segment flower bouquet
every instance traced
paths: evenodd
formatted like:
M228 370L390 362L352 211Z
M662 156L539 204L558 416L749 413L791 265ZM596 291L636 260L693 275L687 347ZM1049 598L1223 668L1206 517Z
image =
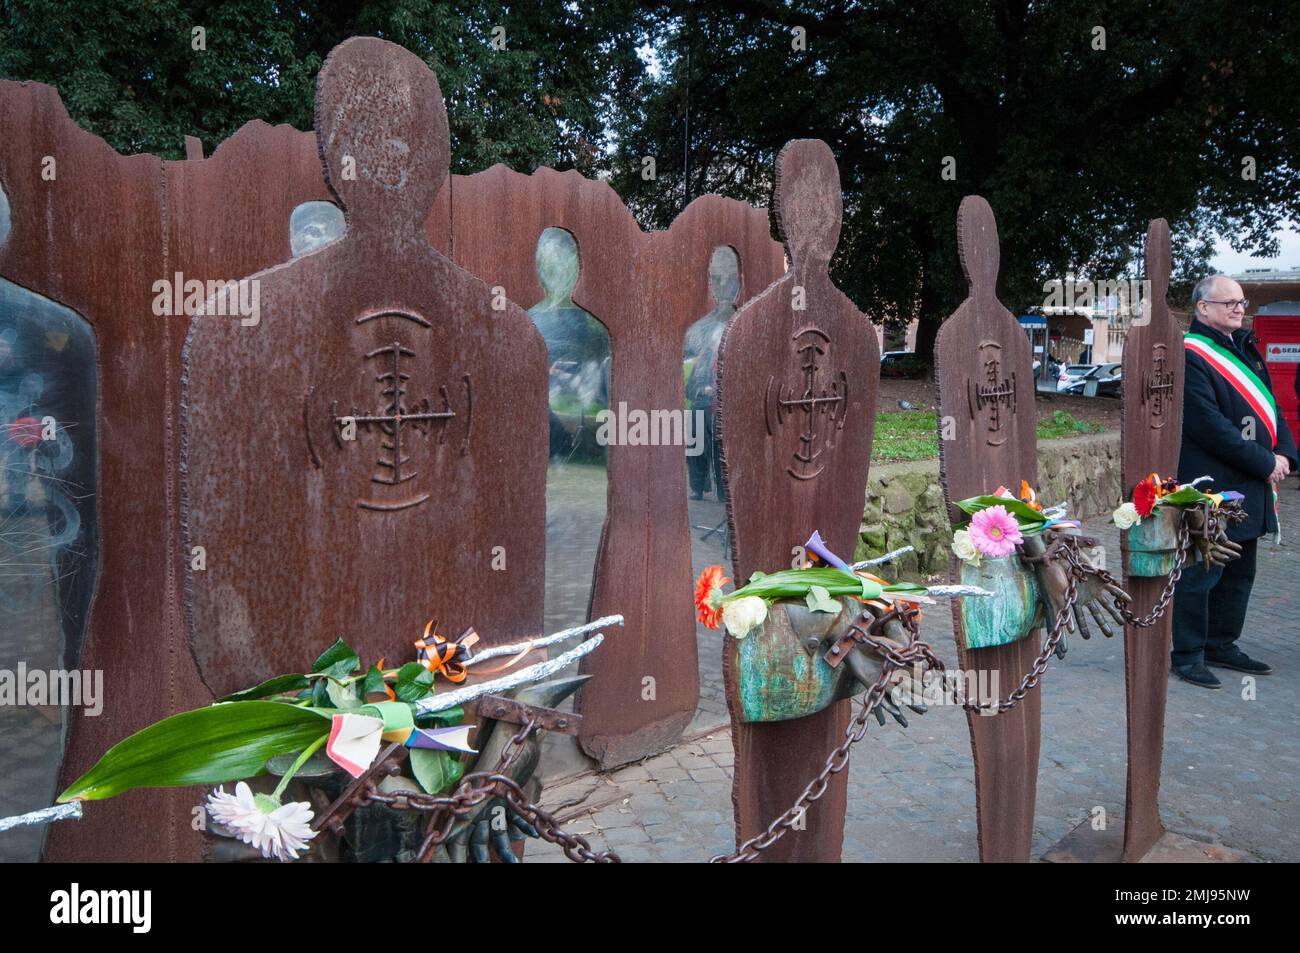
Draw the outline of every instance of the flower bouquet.
M372 770L385 743L404 746L403 773L382 780L379 790L440 794L454 787L467 770L461 756L475 755L461 704L488 693L511 689L556 673L601 644L601 634L558 656L493 680L437 694L434 682L439 675L455 685L473 674L505 671L538 647L623 621L617 615L543 638L472 653L478 637L471 628L453 642L433 632L431 623L416 643L416 659L397 667L386 667L384 658L367 667L341 638L318 657L309 672L281 675L221 698L212 705L168 717L118 742L57 798L60 803L105 799L133 789L218 784L204 804L209 833L242 841L268 859L295 860L318 835L311 801L284 801L290 784L303 771L328 804L348 782ZM559 679L541 703L554 704L577 688L583 679ZM255 791L267 770L280 778L270 791ZM510 656L503 666L475 667L485 659ZM361 857L364 845L353 844L354 853ZM478 738L486 751L492 738ZM410 835L421 836L412 821Z
M951 548L960 561L960 580L993 590L997 595L987 600L964 600L961 607L965 644L967 649L992 647L1018 641L1056 615L1065 604L1070 583L1068 573L1048 555L1058 553L1063 546L1094 547L1096 542L1077 537L1079 522L1064 518L1064 507L1043 508L1032 486L1022 479L1018 496L1002 485L994 493L957 501L955 505L970 518L954 532ZM1084 610L1108 637L1113 635L1112 621L1122 626L1122 617L1102 597L1102 591L1126 601L1128 596L1111 584L1099 584L1090 576L1086 584L1077 585L1078 600L1067 618L1066 631L1078 630L1086 639L1090 634ZM1064 633L1054 642L1057 656L1065 655ZM1092 559L1080 550L1080 561Z
M1241 494L1235 491L1204 493L1195 486L1208 479L1204 477L1186 484L1152 473L1135 485L1131 500L1123 503L1112 514L1112 522L1126 533L1122 540L1126 572L1132 576L1155 577L1169 575L1181 562L1186 546L1180 544L1184 524L1196 538L1198 548L1206 562L1222 564L1240 554L1240 548L1227 539L1223 523L1239 518Z
M884 661L881 644L901 653L911 641L893 609L897 603L918 621L917 603L932 602L931 595L952 595L948 587L929 588L910 582L888 583L856 566L849 566L832 553L816 532L803 547L815 563L771 573L754 572L747 584L727 594L723 586L729 581L721 565L704 569L694 586L698 621L709 628L726 627L736 672L733 706L742 722L767 722L799 718L823 709L833 701L862 693L878 679ZM921 712L925 708L915 701L923 696L925 686L913 683L914 672L899 670L893 677L894 698L885 697L877 717L883 719L885 710L905 725L899 702ZM879 645L854 637L871 631Z

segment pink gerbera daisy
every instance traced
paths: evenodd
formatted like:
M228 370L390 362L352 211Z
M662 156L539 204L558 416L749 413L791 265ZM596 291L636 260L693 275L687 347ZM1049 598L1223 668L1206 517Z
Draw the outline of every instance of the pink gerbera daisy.
M970 525L970 537L976 548L981 554L992 557L1009 556L1023 539L1017 520L1000 504L980 511L973 516Z

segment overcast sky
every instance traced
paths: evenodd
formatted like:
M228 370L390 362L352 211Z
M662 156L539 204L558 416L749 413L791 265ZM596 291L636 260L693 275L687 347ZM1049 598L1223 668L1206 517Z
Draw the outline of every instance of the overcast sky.
M1293 231L1294 223L1288 222L1278 236L1280 247L1280 254L1278 258L1272 259L1253 258L1233 251L1225 240L1220 239L1216 244L1215 254L1211 261L1213 268L1219 272L1233 274L1241 273L1248 268L1278 268L1285 269L1300 268L1300 235Z

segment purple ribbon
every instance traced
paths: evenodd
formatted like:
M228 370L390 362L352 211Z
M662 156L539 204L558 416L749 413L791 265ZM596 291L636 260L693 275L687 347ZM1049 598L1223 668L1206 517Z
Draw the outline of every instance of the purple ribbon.
M415 728L405 741L405 747L416 748L476 753L466 742L467 730L465 726L454 726L452 727L428 729Z
M852 573L850 567L830 550L820 536L819 531L815 531L805 544L804 548L816 555L825 563L846 572Z

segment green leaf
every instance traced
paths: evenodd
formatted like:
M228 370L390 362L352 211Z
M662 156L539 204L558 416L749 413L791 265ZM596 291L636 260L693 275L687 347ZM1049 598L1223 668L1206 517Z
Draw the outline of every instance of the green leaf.
M171 716L134 734L113 746L97 763L58 797L59 802L103 799L137 788L218 784L251 777L263 773L267 759L278 754L301 751L328 732L332 711L257 700L224 703Z
M464 709L460 705L455 707L436 712L421 714L416 716L416 726L424 728L459 726L464 717Z
M1042 513L1035 510L1023 501L990 495L983 495L958 501L954 505L968 514L972 515L990 507L1001 505L1012 515L1016 517L1022 528L1039 526L1046 521Z
M310 696L310 703L313 707L320 708L325 708L330 707L330 702L328 694L329 678L318 678L313 680Z
M326 694L333 707L340 709L351 709L359 707L364 704L364 699L357 694L357 687L355 682L341 682L331 678L322 679L326 685Z
M1156 505L1163 505L1188 506L1196 504L1208 498L1206 494L1192 486L1185 486L1162 497L1157 501Z
M413 748L409 750L409 758L415 778L425 792L431 795L437 795L459 780L464 772L464 766L447 751L433 749Z
M274 677L254 687L233 693L216 700L220 702L245 701L310 688L310 681L306 676L299 674L287 674Z
M904 581L898 583L890 584L883 587L884 592L899 595L925 595L928 591L928 587L910 582Z
M770 603L781 600L795 599L804 600L814 585L821 587L831 596L852 595L867 599L877 599L881 593L880 585L861 576L834 567L817 566L801 569L788 569L766 575L727 595L722 601L726 602L745 596L757 596Z
M386 699L385 684L382 671L376 663L367 671L363 681L362 690L362 696L368 696L372 693L383 694Z
M821 612L838 613L841 609L840 603L831 597L828 591L822 586L812 585L805 599L808 608L812 611Z
M346 677L360 667L360 661L355 652L341 637L332 646L319 656L312 668L312 673L321 674L340 679Z
M433 693L434 674L418 662L408 662L399 669L396 683L394 690L398 700L409 703L419 701Z

